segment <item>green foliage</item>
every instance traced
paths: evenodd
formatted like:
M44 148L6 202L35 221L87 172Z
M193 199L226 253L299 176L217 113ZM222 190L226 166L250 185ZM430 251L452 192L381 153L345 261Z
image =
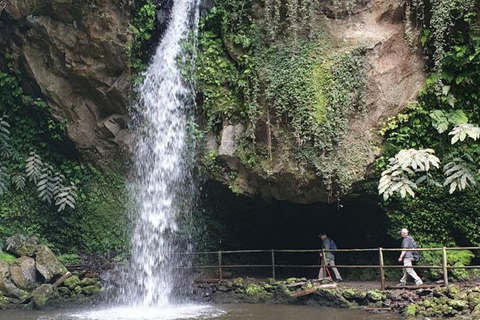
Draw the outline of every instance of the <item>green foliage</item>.
M4 189L4 193L0 198L0 238L6 237L16 233L36 236L46 242L57 252L71 252L84 251L101 253L126 250L128 235L128 224L126 212L126 193L122 176L110 169L100 171L86 161L81 162L64 132L65 125L51 118L47 105L39 99L24 94L20 84L20 76L11 70L7 72L0 72L0 114L4 114L0 121L0 127L8 128L9 136L5 130L0 129L0 139L2 139L1 132L5 134L2 141L9 144L9 148L16 151L0 157L0 168L4 168L0 175L0 187L12 184L13 188ZM56 205L60 211L54 210L48 202ZM9 123L10 127L5 126L1 121Z
M140 73L145 70L145 64L149 57L149 47L152 33L154 29L156 7L152 0L142 0L138 1L135 1L135 5L131 13L132 19L129 28L132 36L131 39L127 45L127 52L130 62L131 71L134 76L132 83L135 85L139 84L141 80Z
M13 264L16 258L16 257L8 253L2 252L0 254L0 261L3 261L8 263L9 264Z
M474 255L471 251L467 250L448 250L447 253L447 264L450 266L465 266L469 265L474 257ZM442 266L442 251L422 251L422 265L438 266ZM450 269L449 272L450 275L459 280L468 280L468 274L465 270L459 269ZM429 274L429 278L436 280L443 278L443 271L440 269L427 269ZM428 243L423 247L432 248L441 248L443 245L436 243Z
M400 201L392 198L383 205L392 224L392 230L401 227L412 229L421 242L478 244L480 232L478 224L479 196L478 188L466 188L475 185L478 178L478 161L480 154L480 146L474 140L478 134L474 126L466 123L478 124L480 120L477 109L480 104L480 96L477 89L480 85L480 40L474 18L476 14L464 10L464 5L469 5L470 1L466 1L461 4L454 1L442 1L450 6L447 13L452 15L443 40L440 73L437 69L426 81L424 87L419 91L418 102L409 105L405 113L388 120L381 134L386 138L386 143L383 147L383 157L376 162L379 172L386 169L388 159L403 149L413 148L418 149L431 148L435 150L437 156L444 163L443 172L430 172L434 181L445 181L446 190L434 185L425 185L417 189L417 198ZM432 24L429 19L425 25L430 30L424 32L425 37L424 41L428 56L432 56L435 43L432 33ZM455 130L450 136L446 134L453 126ZM445 12L433 12L433 14L445 14ZM450 196L449 191L457 191ZM440 5L436 0L435 5Z
M456 109L456 110L447 111L437 110L433 110L430 114L432 121L432 125L437 129L438 133L443 133L449 129L450 125L454 125L454 126L467 123L468 119L463 111L463 110Z
M252 14L253 4L249 1L234 1L216 0L214 6L200 23L196 77L196 84L199 95L199 105L206 120L206 129L217 132L218 125L226 122L247 124L247 136L236 149L236 155L245 166L262 176L268 176L277 161L287 166L306 166L309 170L294 170L300 173L314 170L332 192L345 192L358 177L352 169L366 151L362 147L350 148L343 144L347 130L349 117L364 114L365 70L363 48L332 48L330 40L313 33L314 7L318 5L314 0L301 2L269 0L265 4L265 23L257 24ZM355 161L346 164L341 154L347 149L355 153ZM286 13L286 25L279 22L280 11ZM258 148L260 144L266 145L266 149Z
M82 260L80 258L77 254L63 254L58 256L57 255L58 260L64 265L68 265L78 263Z
M399 193L403 199L408 193L411 197L415 197L414 189L416 189L418 184L428 179L430 167L435 167L439 169L440 161L434 154L434 150L430 149L419 150L411 149L406 150L401 150L394 158L390 158L388 168L383 172L378 186L379 194L386 200L395 193ZM425 173L425 175L420 176L415 183L409 179L420 172Z

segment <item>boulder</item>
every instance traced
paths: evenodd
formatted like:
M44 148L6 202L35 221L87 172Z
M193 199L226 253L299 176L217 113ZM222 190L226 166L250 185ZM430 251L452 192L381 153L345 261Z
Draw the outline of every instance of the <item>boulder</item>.
M42 284L38 289L34 291L33 295L33 300L36 307L36 308L40 309L44 309L47 305L48 301L52 299L57 298L59 295L57 290L53 285L49 284Z
M99 282L95 279L91 278L85 278L83 279L82 279L80 283L82 287L95 285Z
M80 278L79 280L78 276L75 275L65 280L63 284L71 290L72 290L76 287L80 285Z
M10 280L10 265L4 261L0 261L0 291L3 295L21 300L26 299L28 293L20 289Z
M67 270L65 267L57 258L49 248L43 245L39 245L36 256L36 269L44 278L46 282L50 282L55 279L61 276L67 272Z
M98 285L90 285L92 286L87 286L83 288L82 287L82 292L86 294L87 295L91 295L95 293L100 291L100 289Z
M27 237L21 234L17 234L6 239L5 246L5 250L19 257L25 256L32 257L35 253L37 248L38 238L33 236L34 237Z
M36 281L36 275L35 260L29 257L24 256L15 260L14 264L10 267L11 275L11 279L19 288L24 289L30 289L34 288Z
M238 146L238 142L244 134L246 128L241 124L237 124L235 125L229 125L224 128L221 133L221 140L220 145L218 151L218 158L225 161L227 165L230 169L234 170L238 169L238 161L235 157L235 151Z
M128 115L130 84L130 74L126 47L130 36L128 29L130 6L127 1L25 0L14 0L9 3L2 14L0 33L1 43L0 54L11 53L15 64L21 72L25 83L25 92L36 97L43 96L49 107L45 109L61 123L65 123L67 135L79 151L93 159L104 160L117 155L122 155L122 145L130 143L129 133L119 119ZM117 134L122 134L122 138L118 138Z

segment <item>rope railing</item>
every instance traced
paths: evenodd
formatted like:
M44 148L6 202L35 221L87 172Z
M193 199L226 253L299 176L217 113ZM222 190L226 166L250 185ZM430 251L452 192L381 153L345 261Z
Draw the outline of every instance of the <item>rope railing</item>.
M404 266L396 265L386 265L384 261L384 252L414 251L442 251L442 265L433 266L421 265L415 265L414 268L423 269L443 269L443 284L448 287L448 269L480 269L480 265L460 266L449 266L447 263L447 253L451 250L480 250L480 247L452 247L407 249L399 248L381 248L340 249L332 250L323 249L281 250L277 249L263 250L238 250L178 253L184 255L217 255L217 265L201 265L190 267L194 269L217 269L220 282L222 279L222 273L223 269L243 268L271 268L272 276L275 280L277 268L327 268L325 258L325 252L333 252L337 253L342 252L348 253L355 252L378 252L378 264L362 265L335 265L336 268L370 268L379 269L380 273L380 285L382 290L386 289L385 282L385 269L405 268ZM296 264L275 264L276 253L317 253L322 255L322 264L318 264L314 265L310 264L306 265ZM222 262L224 255L233 254L246 254L249 253L269 253L270 257L270 264L223 264Z

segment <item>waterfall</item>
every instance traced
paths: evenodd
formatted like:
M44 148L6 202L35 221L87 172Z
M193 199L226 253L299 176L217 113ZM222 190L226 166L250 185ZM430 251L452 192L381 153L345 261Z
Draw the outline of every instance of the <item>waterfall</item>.
M133 121L136 125L136 146L134 158L135 168L135 177L132 188L132 196L135 209L136 223L133 237L131 265L119 302L123 304L150 307L165 306L172 302L172 289L178 282L175 276L179 261L173 251L178 249L178 216L188 211L194 199L185 199L189 193L187 189L192 185L189 161L192 157L192 153L187 147L187 115L193 104L193 93L190 86L182 77L177 62L186 60L182 45L193 29L195 36L198 23L198 0L174 0L171 16L167 29L146 72L144 81L139 90L139 101L136 107Z

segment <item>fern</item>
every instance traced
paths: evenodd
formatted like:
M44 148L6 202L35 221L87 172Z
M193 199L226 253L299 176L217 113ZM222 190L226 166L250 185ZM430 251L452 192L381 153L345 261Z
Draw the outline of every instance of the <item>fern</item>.
M43 163L40 156L34 151L30 152L30 157L26 159L26 175L29 179L30 181L34 181L36 184L38 180L39 180L42 173Z
M54 179L54 170L51 165L47 165L42 169L42 173L39 178L37 185L38 197L43 201L47 201L50 205L53 200L57 190L55 190Z
M477 140L480 136L480 128L477 126L472 125L472 124L467 123L465 124L461 124L455 127L455 128L448 134L453 136L451 142L452 145L456 143L458 141L463 141L468 137L472 138L473 140Z
M22 190L25 188L26 184L26 179L24 174L20 173L16 173L12 175L12 182L16 189L18 190Z
M63 211L67 205L73 209L75 208L77 194L76 193L77 188L76 187L72 182L71 185L66 187L62 187L59 192L55 197L55 205L58 205L58 212Z
M10 126L6 120L8 118L5 114L0 117L0 145L2 149L7 147L9 146L10 136L10 132L9 130Z
M6 169L3 165L1 168L0 166L0 195L2 195L8 190L9 180L9 176L7 168Z

